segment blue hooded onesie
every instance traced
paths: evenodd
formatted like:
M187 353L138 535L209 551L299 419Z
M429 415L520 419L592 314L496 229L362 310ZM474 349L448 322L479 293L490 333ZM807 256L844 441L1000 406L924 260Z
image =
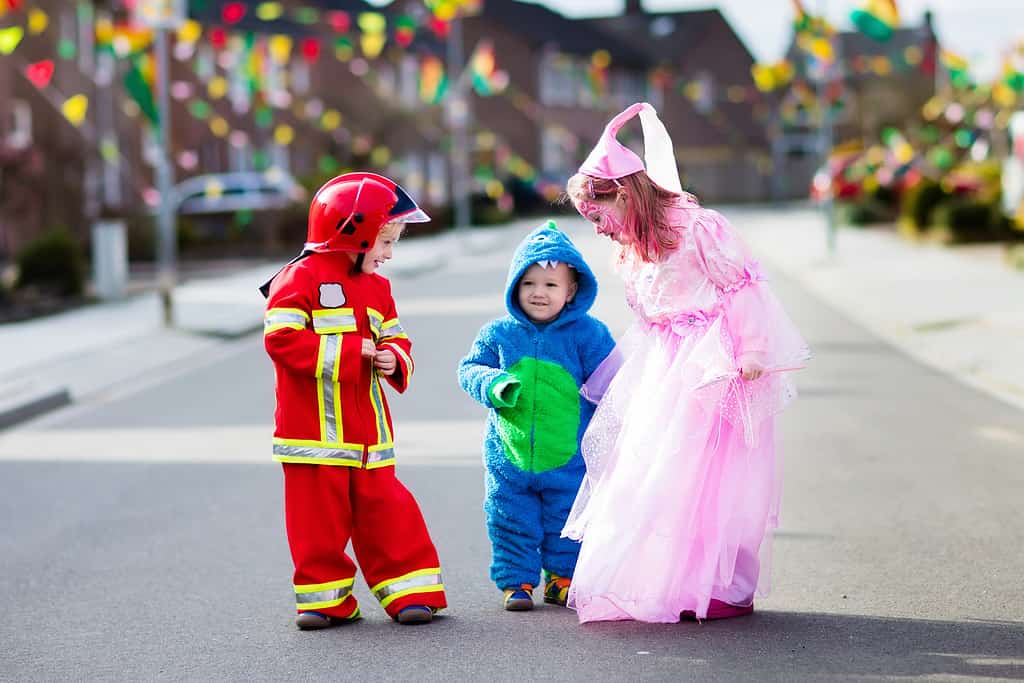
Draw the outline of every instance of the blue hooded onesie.
M502 589L528 584L537 585L541 568L563 577L572 577L580 545L560 535L586 469L578 446L593 412L593 406L578 395L581 386L612 349L615 343L605 324L587 314L597 295L597 282L588 265L568 237L551 221L530 233L515 251L506 283L506 306L510 314L483 326L467 355L460 363L458 375L462 389L489 409L484 446L486 473L485 509L492 548L491 579ZM517 286L522 274L534 263L551 260L568 264L578 273L577 292L554 321L534 324L518 305Z

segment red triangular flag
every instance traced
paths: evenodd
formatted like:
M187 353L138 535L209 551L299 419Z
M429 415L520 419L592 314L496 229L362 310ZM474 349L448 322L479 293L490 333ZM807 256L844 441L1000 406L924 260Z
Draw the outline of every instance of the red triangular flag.
M28 65L25 69L26 76L38 89L42 89L49 85L54 72L54 62L51 60L45 60Z

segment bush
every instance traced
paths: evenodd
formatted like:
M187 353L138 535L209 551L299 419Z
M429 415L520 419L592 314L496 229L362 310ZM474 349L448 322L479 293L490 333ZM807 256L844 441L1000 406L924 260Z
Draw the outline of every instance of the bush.
M1007 261L1010 266L1018 270L1024 271L1024 244L1017 244L1008 246L1006 254Z
M838 222L849 225L860 226L891 221L892 217L892 211L882 203L870 197L866 197L860 200L851 202L837 202L836 209Z
M948 235L949 241L961 243L1000 240L1007 237L1005 222L997 204L961 199L953 199L942 203L934 210L933 219L934 226Z
M950 197L938 182L928 179L923 179L916 185L906 191L901 208L901 226L919 232L928 228L933 222L933 212L938 205Z
M86 268L86 262L80 245L70 233L62 229L54 229L25 246L16 257L18 268L18 288L32 286L64 296L76 296L82 293L84 287Z

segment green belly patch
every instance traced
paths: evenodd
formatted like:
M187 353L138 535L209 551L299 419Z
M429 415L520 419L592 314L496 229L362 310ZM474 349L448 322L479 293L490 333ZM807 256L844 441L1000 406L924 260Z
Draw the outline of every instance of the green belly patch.
M527 472L542 473L565 465L577 452L577 436L580 420L578 386L574 378L559 365L525 356L507 371L521 381L521 391L515 406L498 409L498 428L506 456L517 468Z

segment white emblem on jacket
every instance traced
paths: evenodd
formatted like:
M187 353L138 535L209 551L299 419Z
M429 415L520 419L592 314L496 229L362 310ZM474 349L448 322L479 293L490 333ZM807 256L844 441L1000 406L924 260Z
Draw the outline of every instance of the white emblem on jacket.
M346 298L340 283L321 283L319 287L319 302L322 307L327 308L336 308L344 305Z

